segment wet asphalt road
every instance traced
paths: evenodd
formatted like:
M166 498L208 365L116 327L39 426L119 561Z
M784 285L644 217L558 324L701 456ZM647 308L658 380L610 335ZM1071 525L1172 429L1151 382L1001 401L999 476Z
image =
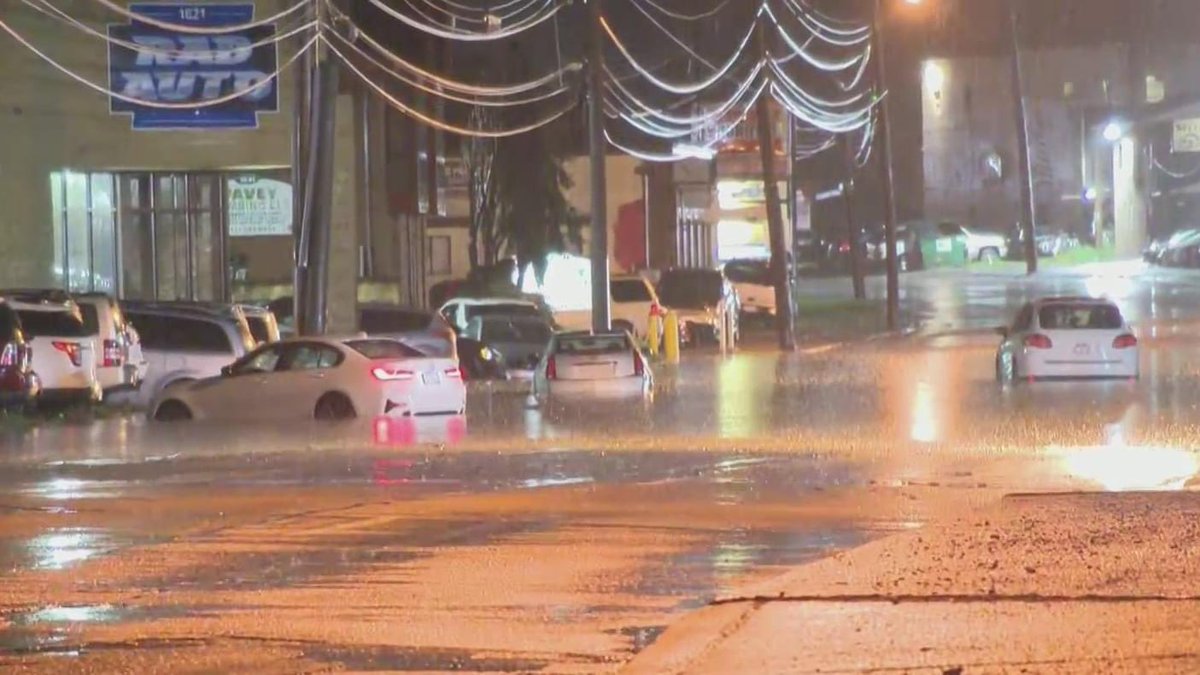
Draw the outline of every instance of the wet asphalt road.
M21 672L193 671L200 672L306 672L332 670L595 672L616 669L675 618L722 593L824 555L1016 492L1065 489L1184 489L1199 480L1197 408L1200 403L1200 342L1195 331L1200 278L1124 264L1027 279L996 273L906 275L904 310L912 335L845 344L812 344L788 357L755 346L732 358L693 354L678 371L663 371L652 402L604 402L529 411L516 390L476 390L466 419L434 420L380 430L366 423L335 427L158 427L130 418L0 431L0 669ZM1005 322L1023 301L1044 293L1109 294L1135 320L1142 339L1143 379L1135 383L1070 383L1002 389L993 382L991 326ZM846 280L819 280L804 291L829 298L845 292Z

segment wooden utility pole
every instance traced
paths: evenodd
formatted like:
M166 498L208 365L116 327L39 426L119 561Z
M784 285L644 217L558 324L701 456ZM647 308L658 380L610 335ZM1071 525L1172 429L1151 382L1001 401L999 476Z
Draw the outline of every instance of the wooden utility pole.
M1009 0L1012 81L1014 110L1017 136L1020 185L1020 228L1023 236L1024 254L1028 274L1036 274L1038 267L1035 215L1033 196L1032 169L1023 73L1020 51L1019 29L1020 25L1017 0Z
M897 251L897 223L894 190L893 162L891 140L889 96L887 92L885 21L885 16L881 0L876 0L875 5L873 39L873 56L877 94L882 97L880 101L878 140L881 148L881 167L884 196L884 214L886 257L886 323L888 330L893 331L899 329L899 271ZM852 248L857 247L857 242L851 241Z
M771 255L771 273L775 291L776 323L780 350L793 352L796 348L795 324L792 309L792 289L785 244L785 232L775 167L774 135L771 121L770 96L760 96L756 105L757 131L768 220ZM758 35L761 52L766 56L766 38L764 26L760 21L758 28Z
M608 331L611 325L609 279L606 165L606 139L604 133L604 114L603 107L604 83L602 15L599 0L590 0L586 3L588 32L588 109L590 144L591 202L591 240L592 324L595 331Z
M843 152L845 167L845 174L842 191L842 195L846 218L847 240L850 245L850 253L849 262L855 300L866 300L866 295L864 273L864 262L862 258L862 250L858 243L860 238L861 230L856 220L853 202L855 171L855 153L849 141L848 135L844 134L840 137Z

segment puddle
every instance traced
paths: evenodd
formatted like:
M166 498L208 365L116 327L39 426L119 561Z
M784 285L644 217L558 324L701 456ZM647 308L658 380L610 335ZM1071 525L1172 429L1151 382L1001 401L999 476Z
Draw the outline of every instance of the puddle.
M654 625L652 626L631 626L620 629L617 633L631 640L631 650L633 654L639 653L653 644L668 628L666 625Z
M214 614L218 609L187 606L128 607L109 604L94 605L50 606L4 616L7 627L0 631L0 653L19 654L34 654L59 657L79 657L87 648L67 640L71 631L87 624L111 624Z
M338 664L350 670L371 671L385 670L405 672L502 672L525 673L542 670L551 665L551 661L518 656L487 655L477 650L418 648L383 646L354 647L328 646L309 649L304 652L307 658Z
M676 609L685 611L703 607L721 594L733 591L732 584L745 582L748 575L776 569L783 570L807 563L835 552L859 546L881 533L855 528L838 528L793 532L745 529L697 533L708 538L706 543L668 558L658 565L646 568L629 592L638 595L681 598Z
M158 540L151 537L134 537L116 534L106 530L94 528L59 528L49 530L30 538L0 538L0 569L13 572L25 569L50 570L66 570L97 557L111 554L121 549L137 545L153 543Z

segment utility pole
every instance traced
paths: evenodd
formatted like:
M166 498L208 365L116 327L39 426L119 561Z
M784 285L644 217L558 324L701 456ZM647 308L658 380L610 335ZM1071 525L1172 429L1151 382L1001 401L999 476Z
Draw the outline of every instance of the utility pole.
M845 174L842 193L846 219L847 233L847 240L850 244L850 269L852 280L854 296L856 300L866 300L865 281L863 271L862 248L857 244L860 238L861 230L856 220L853 202L855 171L855 154L849 140L848 135L844 134L840 137L845 165Z
M1017 0L1009 0L1012 83L1014 90L1014 108L1017 136L1020 183L1020 225L1024 246L1024 254L1028 274L1036 274L1038 267L1035 216L1033 198L1032 171L1029 141L1026 102L1024 94L1024 81L1020 54L1019 21Z
M307 288L309 220L308 181L309 156L311 147L311 123L313 74L315 70L315 49L310 49L301 57L300 66L295 72L295 90L292 149L292 165L294 264L292 312L294 327L301 333L307 321L306 302ZM306 9L306 22L315 20L317 3L313 2Z
M795 324L792 312L792 293L788 263L784 241L785 234L777 179L775 173L775 149L770 106L771 96L761 96L756 104L757 132L761 161L768 221L771 256L771 272L775 290L776 324L780 350L790 352L796 350ZM758 25L758 37L761 54L767 56L765 28L761 20Z
M319 43L308 74L312 81L310 96L308 147L304 149L306 181L297 277L303 280L296 298L297 328L300 335L322 335L326 329L333 190L334 139L338 67L325 45ZM319 22L324 20L322 6L316 2L316 17Z
M890 122L889 97L887 91L886 58L886 43L884 34L885 16L881 0L875 0L873 39L873 57L877 92L879 96L879 142L881 146L881 167L884 196L884 214L886 257L886 324L889 331L896 331L899 326L899 275L897 255L896 216ZM857 241L851 241L852 250L857 248Z
M588 109L590 144L591 202L591 238L592 324L595 331L607 331L611 327L609 279L609 261L606 170L606 140L604 134L603 91L604 81L602 15L599 0L585 0L587 9L588 35Z

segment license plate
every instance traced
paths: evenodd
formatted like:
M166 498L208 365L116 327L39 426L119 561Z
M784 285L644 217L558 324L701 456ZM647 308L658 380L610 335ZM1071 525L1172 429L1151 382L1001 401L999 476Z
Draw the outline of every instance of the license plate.
M422 383L426 385L433 385L440 384L441 380L441 377L439 373L433 372L435 373L422 373Z
M1080 343L1074 346L1073 353L1078 356L1085 356L1090 354L1091 350L1090 345L1085 343Z

